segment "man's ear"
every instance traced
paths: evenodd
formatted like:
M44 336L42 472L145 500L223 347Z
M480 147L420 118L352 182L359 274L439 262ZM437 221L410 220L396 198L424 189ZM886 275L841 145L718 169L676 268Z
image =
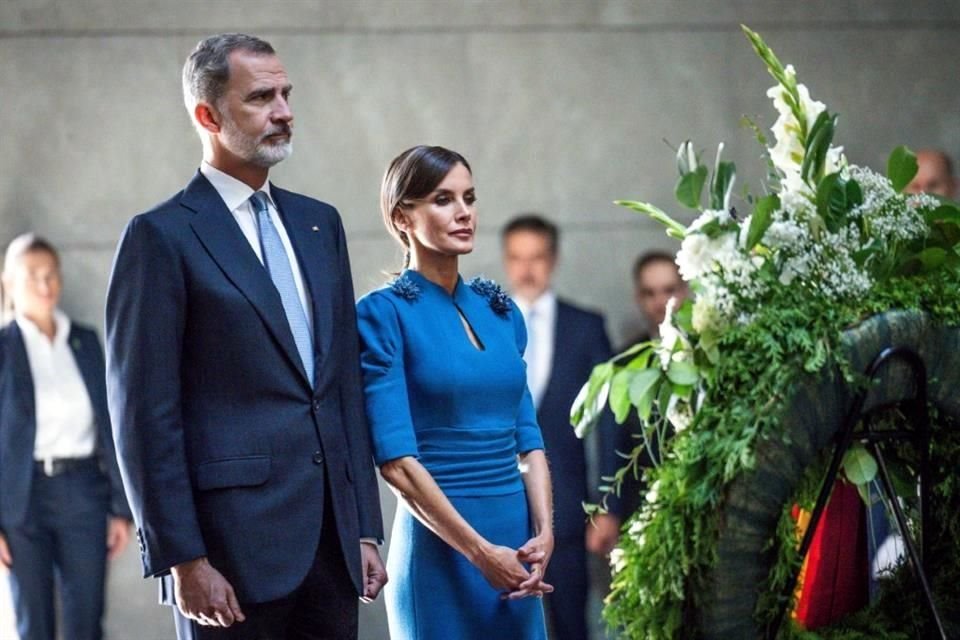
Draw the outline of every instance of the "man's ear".
M220 133L221 128L220 123L221 116L212 106L203 101L197 103L194 109L194 117L201 127L211 133Z

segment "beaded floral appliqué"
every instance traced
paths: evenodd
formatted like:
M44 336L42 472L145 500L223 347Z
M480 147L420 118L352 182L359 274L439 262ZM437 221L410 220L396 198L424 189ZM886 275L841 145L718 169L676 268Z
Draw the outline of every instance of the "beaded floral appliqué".
M391 290L399 297L411 302L415 301L421 296L421 290L418 284L406 274L402 274L393 280L390 284Z
M492 310L499 316L506 316L512 308L512 302L507 293L503 290L499 284L492 280L480 277L477 277L470 280L467 284L479 295L487 299Z

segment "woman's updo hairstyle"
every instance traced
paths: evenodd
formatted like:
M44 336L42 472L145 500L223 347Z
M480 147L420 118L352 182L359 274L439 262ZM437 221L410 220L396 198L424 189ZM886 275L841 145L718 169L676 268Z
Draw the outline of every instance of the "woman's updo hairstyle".
M406 234L396 224L396 217L398 210L412 207L412 201L426 197L442 182L445 177L457 164L461 164L472 173L470 165L462 155L454 151L438 146L419 145L404 151L391 162L383 178L381 189L381 210L385 226L392 237L404 248L404 261L403 268L408 268L410 260L410 241Z

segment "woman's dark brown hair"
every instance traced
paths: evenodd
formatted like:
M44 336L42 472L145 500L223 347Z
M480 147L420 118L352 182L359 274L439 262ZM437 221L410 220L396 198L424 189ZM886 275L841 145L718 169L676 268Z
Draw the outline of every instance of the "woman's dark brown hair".
M419 145L403 152L391 162L383 178L381 189L381 210L384 223L388 231L404 249L404 268L409 267L410 255L410 243L406 233L397 227L395 219L399 209L405 209L412 205L411 201L423 198L433 192L446 176L457 164L461 164L472 173L470 165L461 154L443 147Z

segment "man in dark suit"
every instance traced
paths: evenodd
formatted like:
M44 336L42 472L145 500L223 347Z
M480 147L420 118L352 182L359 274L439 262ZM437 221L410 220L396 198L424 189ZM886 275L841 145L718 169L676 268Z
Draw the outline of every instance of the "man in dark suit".
M606 411L597 430L597 472L590 473L583 440L577 438L570 422L570 409L581 387L588 379L593 367L612 356L602 316L558 299L550 286L557 261L559 240L558 227L537 214L529 214L513 218L502 230L504 266L513 296L527 323L528 341L525 355L528 383L534 400L554 483L555 545L549 572L556 591L546 598L552 628L558 640L584 640L588 637L586 614L588 591L587 540L596 525L587 521L582 502L597 500L601 476L613 475L618 465L615 449L615 425ZM612 514L596 515L597 522L606 523ZM611 500L609 506L616 511L616 500Z
M342 223L334 207L268 183L268 168L289 155L292 126L289 78L271 46L261 39L240 34L224 34L204 39L188 58L183 71L185 103L205 148L201 168L182 192L129 222L117 251L107 299L108 389L120 465L133 508L145 576L164 576L162 596L178 605L174 610L179 638L357 638L357 596L374 599L387 579L376 545L383 536L378 494L363 407L353 289Z

